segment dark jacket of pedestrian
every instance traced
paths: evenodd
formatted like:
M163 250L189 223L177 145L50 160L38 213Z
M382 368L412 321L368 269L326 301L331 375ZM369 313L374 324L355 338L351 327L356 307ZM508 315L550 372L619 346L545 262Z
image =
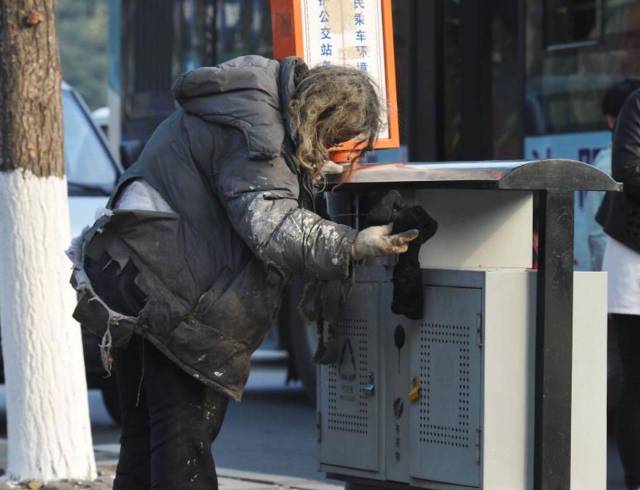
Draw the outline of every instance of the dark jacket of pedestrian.
M635 251L640 253L640 90L636 90L629 97L625 103L616 121L613 138L612 151L612 176L615 180L623 183L624 187L623 192L611 192L607 194L598 212L596 219L603 227L606 234Z
M240 399L249 371L250 357L266 336L279 306L283 288L293 272L321 279L348 278L355 229L324 220L302 207L308 180L292 157L296 136L287 116L287 106L295 84L296 70L307 70L302 61L293 57L281 63L256 56L246 56L222 65L198 69L176 79L173 92L181 107L158 128L136 163L124 174L108 207L112 207L121 189L135 179L142 179L158 191L174 212L110 210L85 232L72 255L77 267L73 280L81 295L75 318L102 338L103 347L125 345L133 331L141 335L193 377L235 399ZM134 267L137 292L145 298L145 306L138 314L128 315L109 306L109 292L96 294L84 267L93 260L103 265L115 261L122 272Z

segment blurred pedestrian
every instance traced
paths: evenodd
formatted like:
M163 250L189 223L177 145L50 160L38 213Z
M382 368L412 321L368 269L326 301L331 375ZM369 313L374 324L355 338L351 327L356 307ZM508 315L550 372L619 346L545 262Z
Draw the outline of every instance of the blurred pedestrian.
M635 90L626 100L615 123L611 155L612 177L623 184L625 189L620 193L607 193L598 212L597 219L608 235L601 268L608 272L608 309L617 334L623 373L622 391L616 415L616 438L624 470L627 489L640 490L640 90Z
M605 192L587 191L584 198L586 222L585 230L587 234L586 238L588 245L590 262L589 266L592 271L601 271L602 263L607 237L602 227L595 218L605 196ZM617 117L624 103L630 94L640 87L640 80L630 79L614 82L605 92L602 103L602 113L608 128L613 131ZM611 156L612 152L611 143L600 150L593 162L593 166L611 176Z
M585 210L585 219L584 236L576 236L577 240L587 240L591 270L598 271L602 270L602 261L607 240L607 236L602 227L596 220L596 215L604 197L605 192L587 191L584 198ZM609 318L607 333L607 414L613 414L620 398L622 375L622 370L615 323ZM625 101L632 92L640 87L640 80L626 79L613 83L605 92L602 103L602 114L609 129L613 131L617 117ZM611 176L611 143L598 153L593 163L595 167ZM614 420L610 416L608 420Z

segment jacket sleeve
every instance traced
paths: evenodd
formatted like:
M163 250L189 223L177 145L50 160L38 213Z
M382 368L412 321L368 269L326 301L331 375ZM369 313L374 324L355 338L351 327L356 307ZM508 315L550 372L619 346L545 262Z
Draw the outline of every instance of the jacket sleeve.
M227 155L215 163L213 174L214 188L220 198L235 229L256 256L266 263L274 266L284 272L297 273L308 273L322 279L335 279L348 277L350 270L351 248L357 232L352 228L323 219L313 212L300 208L298 201L299 187L297 176L291 171L282 157L269 160L251 160L244 149Z
M625 187L625 193L636 200L640 198L640 91L636 91L626 100L617 120L613 138L612 153L612 175L614 179L623 183Z

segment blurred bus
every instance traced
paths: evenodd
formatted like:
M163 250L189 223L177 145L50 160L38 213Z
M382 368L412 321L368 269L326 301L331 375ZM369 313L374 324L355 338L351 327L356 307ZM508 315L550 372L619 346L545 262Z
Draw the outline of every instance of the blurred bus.
M398 83L403 142L410 160L459 160L463 159L540 157L570 152L576 157L591 161L597 149L609 139L600 111L601 98L607 86L618 79L640 77L640 1L634 0L487 0L480 2L457 0L393 0ZM112 123L122 130L111 142L145 141L157 123L175 107L170 92L171 80L179 73L199 66L215 64L245 53L272 55L269 0L109 0L109 88Z

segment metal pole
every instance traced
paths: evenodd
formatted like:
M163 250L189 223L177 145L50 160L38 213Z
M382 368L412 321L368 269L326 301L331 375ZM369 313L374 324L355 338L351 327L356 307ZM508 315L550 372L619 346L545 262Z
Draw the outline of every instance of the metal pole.
M537 285L535 421L534 488L538 490L570 490L571 450L571 419L573 267L574 191L547 190L538 193L539 203L538 227L539 237L539 265Z

